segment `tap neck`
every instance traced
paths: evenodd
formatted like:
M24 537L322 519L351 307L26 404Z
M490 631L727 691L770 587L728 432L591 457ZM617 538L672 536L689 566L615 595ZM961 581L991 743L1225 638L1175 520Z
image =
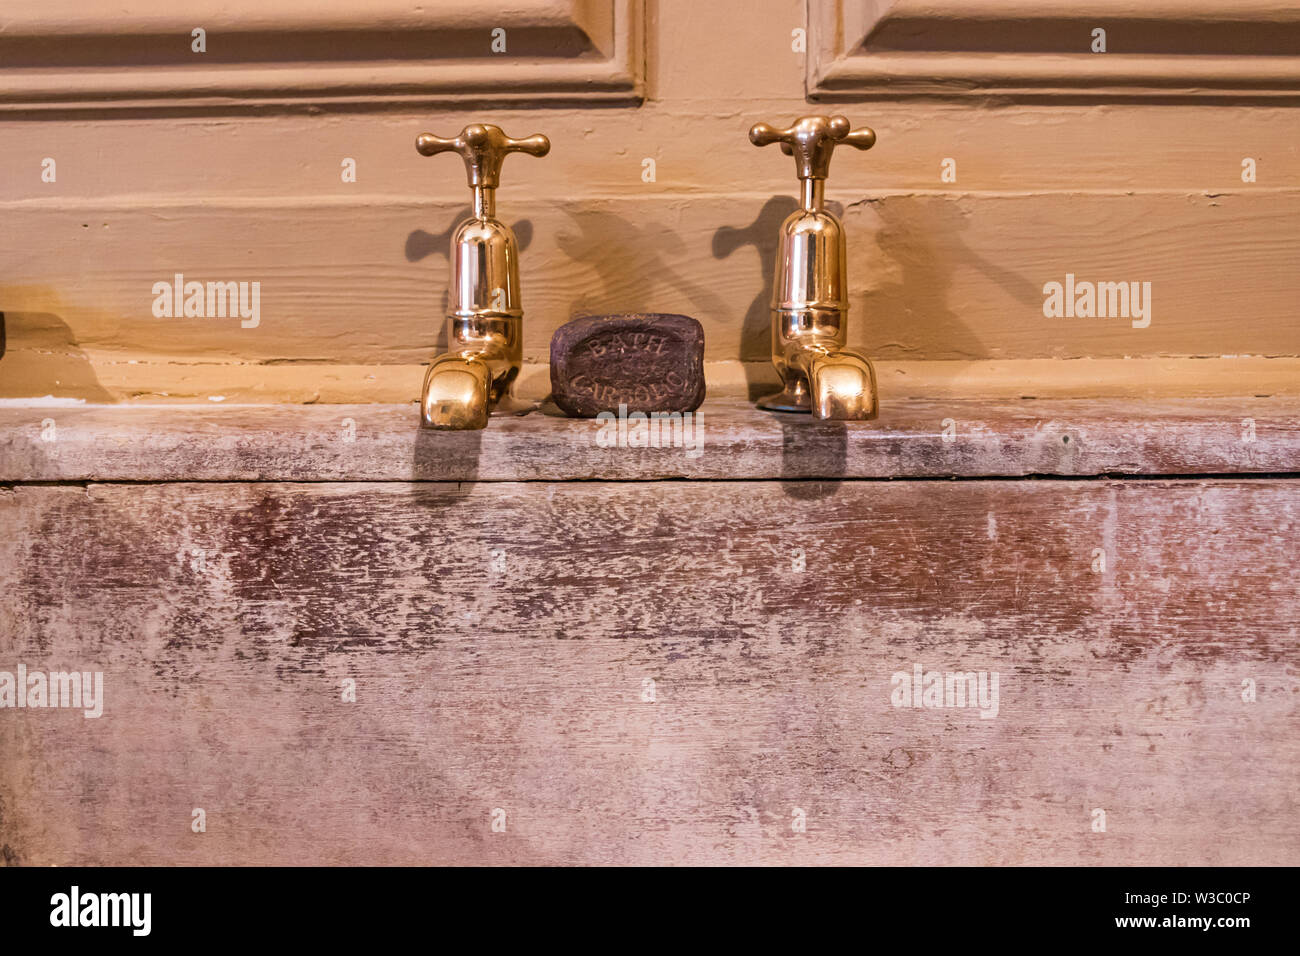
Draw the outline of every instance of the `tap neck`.
M495 188L476 184L473 188L473 216L478 219L495 219Z
M802 194L801 198L803 209L810 212L822 212L824 204L824 188L825 180L816 178L801 179Z

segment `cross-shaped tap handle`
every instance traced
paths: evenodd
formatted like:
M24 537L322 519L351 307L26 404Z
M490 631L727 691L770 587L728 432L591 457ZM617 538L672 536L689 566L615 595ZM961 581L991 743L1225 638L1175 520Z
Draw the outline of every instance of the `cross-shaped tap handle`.
M750 131L749 138L755 146L764 146L776 142L781 144L782 153L795 157L800 180L823 180L827 178L830 159L836 145L847 145L862 150L870 149L876 141L876 133L869 127L851 131L848 119L840 115L828 117L819 115L799 118L789 129L779 130L766 123L755 124Z
M456 138L443 138L425 132L417 138L416 148L423 156L432 156L442 152L457 151L465 161L469 187L495 188L499 185L500 171L504 157L510 152L524 152L537 157L545 156L550 150L550 141L545 135L537 134L521 139L511 138L495 125L485 124L467 125Z

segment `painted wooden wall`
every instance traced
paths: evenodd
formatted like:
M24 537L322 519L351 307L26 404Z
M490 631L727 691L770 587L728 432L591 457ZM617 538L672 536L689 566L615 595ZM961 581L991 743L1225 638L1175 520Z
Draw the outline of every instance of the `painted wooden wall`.
M1065 359L1293 357L1300 353L1295 252L1300 241L1300 160L1295 135L1300 13L1273 3L1133 3L911 2L612 0L591 3L427 4L414 14L401 4L207 3L176 14L168 3L132 0L110 15L73 0L36 6L5 0L0 55L0 209L7 239L0 251L0 306L7 331L0 394L148 400L396 401L414 398L419 372L442 339L448 233L468 207L463 172L456 157L420 158L412 145L419 131L454 132L470 120L492 120L514 133L546 132L555 144L548 158L508 160L499 208L522 238L526 363L544 363L551 332L577 309L686 311L704 323L713 377L724 382L729 362L767 362L767 298L778 222L793 208L793 163L746 140L751 123L834 109L879 131L875 150L836 158L828 191L849 225L853 342L885 362L1038 360L1048 381ZM1151 282L1152 321L1143 329L1122 318L1045 318L1043 286L1069 274L1082 280ZM258 327L220 318L155 318L152 286L179 273L192 280L261 282ZM1131 385L1150 374L1142 362L1100 374ZM205 28L205 53L191 51L195 28ZM1093 53L1095 29L1106 30L1106 53ZM495 29L505 30L505 53L491 52Z

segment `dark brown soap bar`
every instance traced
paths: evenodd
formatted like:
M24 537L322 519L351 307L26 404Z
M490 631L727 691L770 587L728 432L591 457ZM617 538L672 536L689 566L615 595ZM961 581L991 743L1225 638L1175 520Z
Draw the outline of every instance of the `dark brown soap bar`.
M594 417L602 411L619 412L619 405L627 405L627 412L683 412L696 410L705 398L703 367L704 330L698 321L686 315L653 313L578 316L559 328L552 338L550 352L552 397L557 406L572 417Z

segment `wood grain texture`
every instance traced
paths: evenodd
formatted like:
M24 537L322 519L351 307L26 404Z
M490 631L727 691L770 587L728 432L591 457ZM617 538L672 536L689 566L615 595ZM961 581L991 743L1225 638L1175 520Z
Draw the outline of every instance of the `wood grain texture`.
M408 480L497 481L544 480L749 479L967 477L1047 475L1278 473L1300 472L1300 400L1280 399L1090 400L992 402L911 400L889 403L875 423L816 422L807 416L765 412L738 398L709 400L699 411L702 440L695 455L687 435L674 447L666 434L660 447L599 447L600 422L565 418L552 407L520 417L494 417L485 430L472 432L421 432L414 405L0 407L0 482L112 480L152 481L225 480L374 481Z
M0 195L7 204L36 203L52 207L75 202L110 213L129 205L166 207L183 202L336 201L410 202L421 199L469 204L463 172L448 158L445 167L414 152L413 139L424 130L452 133L483 114L469 109L433 109L402 112L290 115L160 119L90 116L74 123L0 118L10 135L0 141ZM1184 106L1072 109L1006 104L977 109L959 105L876 102L838 105L835 110L878 131L878 142L868 154L842 156L833 163L826 197L869 190L1022 193L1168 190L1182 193L1252 191L1300 185L1300 154L1290 133L1294 111L1283 107L1224 108ZM637 110L493 109L490 118L509 132L526 127L549 134L553 149L544 162L508 163L501 210L513 197L552 201L651 195L669 198L732 192L796 196L792 160L750 145L746 133L755 121L783 121L818 110L797 94L799 58L756 60L748 48L725 49L714 42L718 19L735 21L724 5L695 4L689 14L677 9L674 23L704 18L690 48L679 38L663 56L696 58L692 66L708 70L704 83L676 63L661 67L674 87ZM1242 183L1242 154L1259 159L1258 183ZM47 155L59 161L57 182L42 182L40 159ZM339 173L341 157L357 159L357 182L345 182ZM956 183L941 179L943 157L956 159ZM93 162L76 161L87 140L97 144ZM654 182L643 180L645 157L656 159ZM1202 131L1209 125L1217 138L1207 145Z
M106 710L99 720L62 710L0 712L0 847L9 863L439 863L1294 864L1300 861L1300 736L1297 723L1300 605L1295 576L1300 500L1289 480L1214 481L805 483L161 485L15 488L0 495L0 663L103 670ZM999 672L999 714L891 707L890 675L919 663L928 669ZM207 833L190 832L192 808L207 810ZM357 703L340 701L341 680L357 680ZM507 811L506 833L490 832L492 809ZM794 807L807 812L807 833L791 832ZM1106 810L1107 832L1091 831L1094 809ZM1256 681L1258 700L1241 700L1245 679ZM1107 552L1106 571L1094 574L1095 548ZM792 573L795 547L803 550L806 573ZM641 700L646 678L655 681L655 702Z
M475 120L549 134L554 148L545 161L507 167L500 214L531 234L522 252L527 361L544 363L549 335L577 309L681 311L701 317L712 361L766 360L769 285L778 223L793 208L795 183L786 158L750 146L745 133L755 121L783 122L810 111L803 86L806 62L793 33L808 26L806 0L767 0L759 17L741 4L662 0L646 5L644 106L586 109L552 102L482 113L481 103L248 111L236 97L202 111L140 115L91 109L61 117L0 111L0 215L16 240L0 248L0 306L10 321L10 353L0 360L0 393L17 377L44 396L71 384L90 400L118 361L133 361L132 388L150 395L170 391L198 365L246 376L248 362L389 366L425 363L437 348L446 286L446 234L469 202L462 172L452 158L433 163L415 154L412 140L425 129L449 133ZM853 342L880 360L1007 360L1022 357L1300 355L1294 312L1300 158L1291 110L1279 107L982 104L890 102L873 99L836 107L880 134L871 153L836 160L827 197L847 209ZM1042 285L1068 273L1153 282L1155 319L1144 331L1104 321L1049 322L1041 317ZM263 323L251 330L195 320L168 323L151 315L151 284L178 271L203 281L262 281ZM72 3L23 7L7 34L66 33L86 11ZM274 1L250 17L246 5L210 4L214 35L284 15ZM399 30L444 8L383 3L371 19ZM353 17L356 13L330 3L294 5L299 26ZM512 60L472 68L476 85L527 65ZM597 16L610 5L546 3L548 11ZM113 17L99 16L101 46L114 55ZM191 56L162 34L152 56ZM272 400L298 399L299 389L271 381ZM502 7L511 26L540 5ZM1243 158L1258 161L1258 181L1242 182ZM303 81L296 69L276 69L276 83ZM423 41L409 32L392 38L397 50ZM65 356L86 362L77 370L50 366ZM340 175L344 159L356 160L355 182ZM956 182L940 179L946 158L956 165ZM208 55L226 55L237 37L226 37ZM45 159L58 161L57 180L43 178ZM64 43L48 53L55 59L79 52ZM126 13L116 27L143 36ZM183 23L159 8L164 29ZM304 72L346 65L316 60Z
M1300 355L1294 251L1300 244L1300 190L1205 193L986 195L942 192L881 194L859 187L846 174L827 191L841 204L848 237L849 298L848 343L879 360L967 360L1149 356ZM25 241L7 252L9 281L0 284L9 353L0 363L37 361L49 353L115 352L205 363L270 362L373 364L420 364L444 347L449 235L467 211L465 198L437 204L365 198L306 202L196 203L101 210L33 203L5 210L6 221ZM706 360L769 360L771 284L780 222L795 206L791 178L779 192L670 196L647 190L621 197L540 200L505 183L498 211L520 236L524 362L544 364L553 332L578 312L673 311L697 317L705 328ZM178 272L188 280L260 282L259 324L243 329L238 318L158 318L153 314L155 282L171 283ZM1067 273L1089 282L1150 282L1151 324L1135 329L1130 318L1045 318L1045 283L1064 282ZM78 263L77 279L67 278L68 262ZM449 159L443 174L462 176Z

